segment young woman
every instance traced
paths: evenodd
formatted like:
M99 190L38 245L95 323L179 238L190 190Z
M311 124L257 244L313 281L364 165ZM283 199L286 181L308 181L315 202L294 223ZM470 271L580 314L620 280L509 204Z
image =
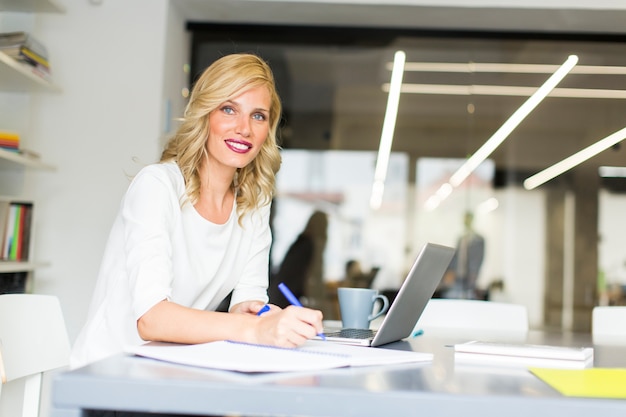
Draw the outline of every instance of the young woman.
M269 216L276 172L281 164L276 135L281 109L272 73L266 62L253 54L235 54L223 57L208 67L195 84L178 131L165 147L160 162L143 168L134 178L123 200L108 240L87 321L73 348L71 366L77 367L122 351L127 346L152 341L199 343L224 339L286 347L298 346L322 331L322 312L308 308L271 306L270 312L256 315L267 301L269 251L271 240ZM232 290L229 313L213 311Z

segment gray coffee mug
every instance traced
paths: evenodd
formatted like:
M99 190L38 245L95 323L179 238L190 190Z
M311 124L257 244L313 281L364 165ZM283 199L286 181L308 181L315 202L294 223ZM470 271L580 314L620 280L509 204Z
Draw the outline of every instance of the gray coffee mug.
M370 327L370 322L388 311L389 305L389 301L387 297L379 293L374 289L341 287L337 289L342 323L344 328L355 328L366 329ZM381 305L377 312L374 312L374 308L379 300Z

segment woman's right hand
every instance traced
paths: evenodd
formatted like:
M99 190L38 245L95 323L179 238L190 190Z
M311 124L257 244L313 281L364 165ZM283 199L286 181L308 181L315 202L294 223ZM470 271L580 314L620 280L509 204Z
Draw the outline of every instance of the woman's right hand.
M289 306L284 309L272 309L258 317L258 324L254 330L255 337L258 344L264 344L291 348L299 346L323 331L322 321L323 317L321 311L303 307Z

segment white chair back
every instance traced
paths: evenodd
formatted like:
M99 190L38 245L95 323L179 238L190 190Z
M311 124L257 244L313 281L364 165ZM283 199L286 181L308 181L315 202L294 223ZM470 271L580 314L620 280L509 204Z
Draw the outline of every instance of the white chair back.
M453 333L457 335L472 336L478 338L488 334L506 337L517 337L524 340L528 332L529 325L527 308L523 305L477 300L455 299L430 299L422 315L415 326L415 330L422 330L426 332L434 332Z
M596 306L592 312L592 336L594 344L626 344L626 306Z
M0 399L0 415L12 416L35 417L39 414L42 378L44 372L67 366L69 364L70 344L61 307L57 297L46 295L24 294L0 294L0 377L3 387Z

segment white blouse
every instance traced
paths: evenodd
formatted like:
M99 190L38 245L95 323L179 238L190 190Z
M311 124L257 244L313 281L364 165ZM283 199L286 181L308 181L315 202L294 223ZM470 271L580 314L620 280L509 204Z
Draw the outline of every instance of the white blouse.
M235 204L226 224L214 224L200 216L189 202L181 208L181 203L185 197L183 176L177 164L170 162L150 165L144 168L136 175L123 199L108 240L86 323L74 344L70 366L74 368L123 351L126 346L144 343L137 331L136 321L153 306L164 299L192 308L214 310L232 290L231 305L248 300L267 302L268 268L271 234L269 226L270 205L244 216L240 227Z

